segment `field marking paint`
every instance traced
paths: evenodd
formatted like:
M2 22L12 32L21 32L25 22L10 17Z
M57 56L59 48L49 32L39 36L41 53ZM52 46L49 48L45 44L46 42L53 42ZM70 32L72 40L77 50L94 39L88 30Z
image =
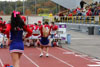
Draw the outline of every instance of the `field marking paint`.
M80 40L89 39L94 39L92 38L70 38L73 40L79 40L82 39Z
M99 59L92 59L92 61L96 61L94 62L99 61L100 61Z
M100 62L95 62L98 64L90 64L87 66L92 67L100 67Z
M100 62L95 62L98 64L100 64Z
M23 53L24 57L25 57L33 64L37 67L39 67L39 65L38 65L26 55L24 54Z
M92 59L92 58L90 59L92 60L85 58L89 56L87 55L81 55L75 54L75 56L77 56L86 60L89 60L87 61L98 63L96 64L88 64L89 67L100 67L100 62L96 62L96 61L100 61L100 60L96 59ZM60 48L57 47L57 49L65 51L67 51L67 50ZM74 55L74 54L73 53L73 55Z
M49 53L50 56L63 63L71 67L75 67L74 66L60 59L53 55ZM36 49L41 50L39 48ZM47 53L45 51L42 52Z
M80 56L78 57L82 58L91 62L95 62L94 61L82 56ZM55 47L58 49L64 51L68 51L66 50L61 48ZM77 56L79 55L75 54ZM88 55L87 54L87 56L88 56ZM92 59L92 58L91 57L91 59Z
M73 52L63 52L63 54L76 54Z
M67 52L71 52L64 49L56 47L54 48L56 48L63 51Z
M2 67L4 66L4 65L1 59L0 58L0 63Z
M81 57L87 57L89 55L76 55L74 56Z
M100 67L100 65L87 65L90 67Z

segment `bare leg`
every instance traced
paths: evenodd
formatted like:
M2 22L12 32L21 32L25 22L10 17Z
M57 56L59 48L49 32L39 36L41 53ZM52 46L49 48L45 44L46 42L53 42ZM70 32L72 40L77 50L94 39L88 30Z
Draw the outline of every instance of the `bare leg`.
M11 57L13 62L13 66L15 67L19 67L19 62L21 55L22 54L16 53L11 53Z
M45 47L41 46L40 45L41 51L40 57L44 56L43 55L43 48Z
M48 57L49 56L48 51L49 51L49 47L46 47L46 57Z
M19 60L21 58L22 54L23 53L19 53Z
M46 53L48 53L49 49L49 47L46 47Z

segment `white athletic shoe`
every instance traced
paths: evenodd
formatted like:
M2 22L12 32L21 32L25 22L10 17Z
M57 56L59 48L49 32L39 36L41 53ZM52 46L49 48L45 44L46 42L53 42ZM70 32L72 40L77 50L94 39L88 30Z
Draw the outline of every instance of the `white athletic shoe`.
M47 53L46 56L47 57L50 55Z
M43 53L41 53L40 56L41 58L43 55Z

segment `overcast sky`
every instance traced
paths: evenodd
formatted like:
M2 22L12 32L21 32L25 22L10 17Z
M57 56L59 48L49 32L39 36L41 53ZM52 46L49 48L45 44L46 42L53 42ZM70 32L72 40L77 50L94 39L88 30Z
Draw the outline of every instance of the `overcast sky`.
M0 1L18 1L18 0L0 0ZM23 1L23 0L20 0L20 1ZM25 1L25 0L24 1Z

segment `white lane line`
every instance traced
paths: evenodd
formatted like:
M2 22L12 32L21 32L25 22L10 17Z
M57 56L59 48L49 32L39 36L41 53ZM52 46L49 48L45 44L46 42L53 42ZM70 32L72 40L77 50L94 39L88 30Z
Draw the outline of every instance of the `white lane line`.
M95 62L98 64L88 64L89 67L100 67L100 62Z
M100 65L100 62L96 62L96 63Z
M67 54L71 55L72 54L76 54L73 52L63 52L63 54Z
M87 65L90 67L100 67L100 65Z
M75 56L77 56L86 60L89 60L87 61L98 63L93 65L91 64L87 66L92 67L100 67L100 62L94 62L96 61L100 61L100 60L96 59L93 59L91 60L84 57L87 57L87 55L79 55L75 54ZM58 49L64 51L68 51L66 50L61 48L55 47ZM94 61L93 62L93 60L94 60Z
M71 67L75 67L74 66L62 60L51 54L49 55L56 59L65 64Z
M4 66L4 65L1 59L0 58L0 63L2 67Z
M67 52L71 52L72 51L68 51L66 50L61 48L55 47L56 48L63 51Z
M94 39L92 38L71 38L72 40L76 40L81 39L81 40L88 39Z
M56 59L57 60L71 67L75 67L74 66L60 59L53 55L49 53L49 55ZM41 50L39 48L36 49ZM45 51L42 52L47 53Z
M95 62L91 60L82 56L79 56L79 57L89 61L91 62ZM64 51L68 51L66 50L61 48L55 47L58 49ZM75 55L77 55L76 53Z
M39 67L39 65L38 65L26 55L24 54L23 54L29 61L37 67Z
M91 59L94 61L100 61L99 59Z
M81 57L88 57L88 55L76 55L74 56Z

